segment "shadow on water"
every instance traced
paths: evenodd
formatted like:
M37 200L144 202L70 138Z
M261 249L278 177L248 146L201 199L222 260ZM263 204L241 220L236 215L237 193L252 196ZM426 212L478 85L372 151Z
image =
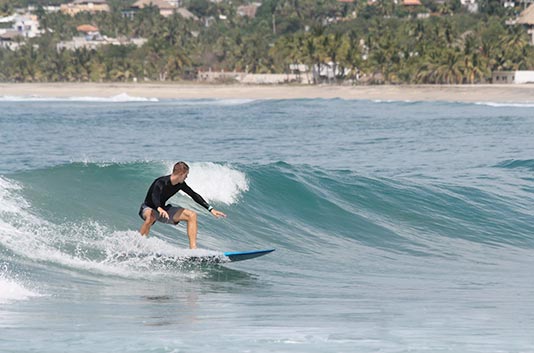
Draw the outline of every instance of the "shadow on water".
M243 304L243 300L259 289L269 285L260 280L260 276L246 272L229 268L219 264L189 264L185 266L181 266L179 271L183 273L189 271L197 275L185 281L178 280L174 283L169 278L162 287L155 287L150 294L145 293L138 296L143 304L143 314L141 318L142 325L156 330L163 327L167 330L178 329L180 333L184 328L197 327L201 325L210 325L210 318L214 315L223 318L232 317ZM220 302L226 303L221 307Z
M230 268L220 264L184 264L180 267L182 271L197 271L202 273L201 281L212 285L217 284L225 284L244 287L249 286L259 286L258 275L243 271Z

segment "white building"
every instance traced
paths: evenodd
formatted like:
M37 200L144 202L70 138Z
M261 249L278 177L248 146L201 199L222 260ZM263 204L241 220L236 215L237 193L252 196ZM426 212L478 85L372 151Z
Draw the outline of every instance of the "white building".
M472 13L477 13L478 11L478 5L477 0L460 0L462 5L467 8L468 11Z
M39 22L37 16L28 13L26 14L15 14L11 16L0 18L0 23L12 23L11 30L5 29L4 28L3 33L7 32L16 31L21 36L25 38L33 38L39 36L42 32L39 28Z
M521 84L534 83L534 71L493 71L492 74L492 83L497 84Z
M102 46L109 45L115 45L119 46L124 45L134 45L140 47L144 45L148 40L144 38L110 38L106 36L102 36L101 37L99 33L98 36L92 37L86 35L86 36L73 37L71 41L64 41L60 42L56 45L56 49L60 51L64 49L69 50L73 50L85 48L91 50L95 50Z

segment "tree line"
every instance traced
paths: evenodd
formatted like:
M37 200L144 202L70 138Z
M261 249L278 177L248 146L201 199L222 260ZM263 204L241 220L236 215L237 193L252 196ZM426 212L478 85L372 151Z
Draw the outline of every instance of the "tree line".
M172 81L195 79L197 70L246 71L250 73L293 73L297 64L304 64L311 70L301 73L314 82L365 84L435 83L440 84L487 82L494 70L528 70L534 68L534 49L529 43L529 35L524 27L505 25L513 10L494 5L490 0L480 3L481 11L477 14L469 14L456 2L441 4L426 1L425 8L433 13L427 18L417 18L416 13L389 0L378 0L374 6L362 0L351 3L340 3L334 0L265 0L253 20L235 13L240 1L216 3L198 0L186 5L200 20L186 19L177 14L164 18L153 5L143 9L131 20L121 13L131 2L115 0L109 13L80 13L73 17L57 13L45 13L40 7L36 12L45 31L40 37L20 41L18 50L0 49L0 80L6 82L28 82L129 81L133 80ZM57 43L77 35L76 26L87 23L97 26L102 34L111 37L147 37L147 41L142 47L106 45L96 49L58 50ZM319 75L320 69L328 65L336 75L325 79Z

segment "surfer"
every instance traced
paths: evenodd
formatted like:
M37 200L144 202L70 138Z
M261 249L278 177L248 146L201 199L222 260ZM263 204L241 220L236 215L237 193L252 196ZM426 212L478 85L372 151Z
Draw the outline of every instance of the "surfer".
M168 224L177 224L181 221L187 222L187 232L189 239L189 245L191 249L196 249L197 225L197 215L194 211L178 206L174 206L170 204L166 204L167 200L181 190L191 197L193 200L208 210L211 214L217 218L226 217L226 215L210 206L203 198L189 187L185 182L189 172L189 167L185 162L181 161L175 164L171 175L162 176L154 180L149 189L145 199L139 210L139 215L145 221L140 229L141 235L148 236L151 226L157 221Z

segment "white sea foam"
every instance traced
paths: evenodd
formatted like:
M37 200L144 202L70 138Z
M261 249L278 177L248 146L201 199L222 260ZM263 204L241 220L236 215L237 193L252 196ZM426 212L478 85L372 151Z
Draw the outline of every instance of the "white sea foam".
M185 106L200 106L205 105L226 106L234 106L248 104L256 101L256 99L176 99L172 100L172 105Z
M0 176L0 212L18 212L22 208L27 206L27 202L21 197L13 193L14 190L20 190L21 186L17 183L13 181L4 178Z
M0 275L0 304L4 304L13 301L26 300L33 297L38 297L42 295L30 290L22 285L11 279L3 277L4 276Z
M495 102L477 102L474 104L479 105L484 105L494 107L504 107L525 108L533 108L534 106L534 102L532 103L516 103L508 102L510 103L503 102L505 103Z
M240 105L247 104L251 103L255 101L255 99L218 99L214 102L218 105L226 105L230 106L235 105Z
M126 93L121 93L121 94L109 97L78 96L66 97L47 97L35 95L25 96L0 96L0 101L41 101L45 102L50 101L73 101L96 102L120 102L118 103L127 102L156 102L160 101L156 98L139 97L131 96Z
M175 269L169 269L167 264L159 260L157 254L173 257L180 257L196 255L219 255L220 253L207 250L194 250L180 249L174 245L156 237L144 238L136 231L113 231L97 222L91 221L87 222L54 224L43 219L32 213L27 201L12 192L22 187L8 179L0 178L0 245L17 256L27 258L35 261L61 265L63 267L95 273L131 278L144 278L166 274L192 279L204 275L199 271L190 271L181 273ZM37 295L10 278L0 271L0 302L15 299L22 299Z
M194 190L204 197L208 202L220 202L229 205L236 203L241 195L249 189L248 181L246 177L245 173L235 169L228 165L223 165L207 162L191 163L189 176L186 182ZM169 162L165 164L167 169L163 173L171 173L174 162Z

